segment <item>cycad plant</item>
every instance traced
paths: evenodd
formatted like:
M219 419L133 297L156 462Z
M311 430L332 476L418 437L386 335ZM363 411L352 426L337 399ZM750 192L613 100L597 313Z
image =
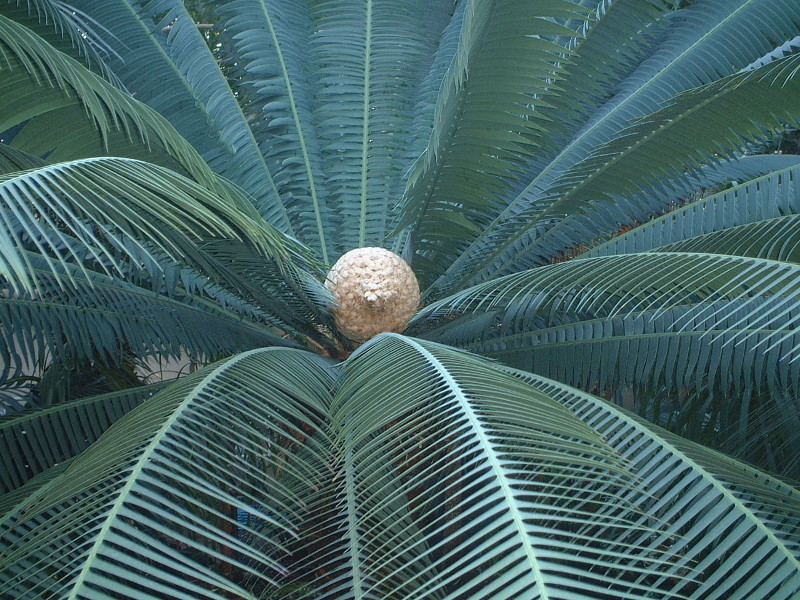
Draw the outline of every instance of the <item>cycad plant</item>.
M19 599L195 598L520 599L796 599L800 596L800 249L800 157L773 152L769 143L797 125L800 108L800 8L795 0L587 0L1 0L0 7L0 355L5 416L0 422L0 597ZM154 361L189 361L207 366L171 381L138 385Z

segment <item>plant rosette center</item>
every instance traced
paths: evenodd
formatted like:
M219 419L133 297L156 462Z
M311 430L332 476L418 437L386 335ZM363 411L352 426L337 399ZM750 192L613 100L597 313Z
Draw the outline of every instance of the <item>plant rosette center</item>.
M410 267L400 256L386 249L375 247L353 249L341 256L326 276L325 286L333 296L335 303L331 310L338 330L342 335L356 342L363 342L382 332L402 332L417 310L420 299L420 290L416 277Z

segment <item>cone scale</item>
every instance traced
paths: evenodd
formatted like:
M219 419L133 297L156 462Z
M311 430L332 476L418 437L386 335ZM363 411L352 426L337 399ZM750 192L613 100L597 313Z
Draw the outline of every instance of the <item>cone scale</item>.
M417 280L409 265L398 255L386 249L374 247L353 249L341 256L326 276L325 286L333 295L335 302L332 311L338 331L344 336L356 342L363 342L382 332L402 332L417 310L420 298L420 292Z

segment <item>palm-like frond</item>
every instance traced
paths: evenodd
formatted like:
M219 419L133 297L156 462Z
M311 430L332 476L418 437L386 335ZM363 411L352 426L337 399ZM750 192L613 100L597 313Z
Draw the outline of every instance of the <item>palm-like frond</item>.
M282 231L291 232L291 226L270 170L248 125L248 117L237 102L236 91L232 90L182 2L165 1L140 3L81 0L77 4L112 29L117 40L114 46L120 58L110 63L122 73L123 83L140 91L140 99L167 117L177 130L197 147L209 165L217 173L234 181L249 194L262 216ZM198 120L207 126L197 128Z
M277 189L290 213L295 231L319 250L322 260L327 263L329 259L328 236L332 235L328 194L325 187L322 169L322 154L312 113L314 90L310 84L304 59L309 53L309 37L312 29L308 6L298 2L278 2L269 4L261 0L243 0L227 4L220 9L226 20L227 32L236 48L237 59L243 62L240 68L249 75L248 82L240 91L253 106L253 130L262 138L264 159L274 168Z
M722 231L726 229L799 213L800 209L798 202L800 171L799 158L792 156L750 157L760 163L765 158L775 165L763 174L756 177L748 177L726 189L706 195L675 208L663 217L649 221L587 251L585 257L643 252L672 244L691 240L695 237Z
M609 445L620 452L639 476L648 494L635 500L643 512L671 524L658 539L650 539L649 543L675 543L674 547L682 556L677 572L691 573L692 584L666 575L656 586L670 597L745 599L755 597L783 598L788 600L798 593L800 578L798 574L800 508L800 492L795 488L720 454L663 431L597 398L543 378L517 373L539 390L556 398L602 435Z
M558 188L559 197L544 215L574 212L581 203L620 195L639 181L674 177L677 172L695 168L707 161L709 155L734 152L747 140L759 135L771 123L777 126L794 118L800 111L800 82L790 75L800 64L799 56L791 56L751 72L726 78L686 92L673 99L668 106L620 133L613 141L598 148L573 171L564 175L562 187ZM720 130L713 140L698 141L696 133L701 124Z
M245 353L186 378L150 399L117 423L49 485L39 488L28 499L27 510L5 516L2 526L4 552L0 562L0 592L22 599L53 595L79 599L105 593L152 598L168 592L174 598L225 598L229 593L255 597L209 567L214 564L227 564L268 582L280 576L287 541L295 536L304 498L323 472L313 464L324 460L324 453L302 457L324 434L317 425L330 400L327 392L329 376L315 357L299 352L268 349ZM240 527L236 520L237 509L251 515L254 525ZM303 431L309 441L299 449L294 436ZM181 554L173 544L179 540L191 553ZM260 571L247 562L257 561Z
M773 362L796 351L796 311L794 307L799 280L796 265L768 260L711 254L651 253L577 260L532 270L483 284L426 308L419 317L462 315L468 323L484 312L490 315L489 323L481 322L474 328L445 323L439 336L436 329L429 333L433 338L516 355L530 368L539 361L529 354L540 344L603 344L605 340L646 334L654 338L670 332L677 335L664 339L664 347L674 343L673 350L657 361L658 353L649 352L637 371L644 377L660 378L669 364L671 386L691 381L717 381L721 349L747 357L749 376L720 380L724 390L732 391L728 386L754 385L751 368L765 377L778 376L762 370L763 361ZM699 341L693 353L681 358L688 370L673 370L682 336ZM613 362L623 369L631 369L633 363L614 357ZM780 369L792 369L793 363L783 361ZM697 366L697 353L702 351L706 357ZM713 360L715 368L711 370L706 360ZM589 378L597 370L584 371ZM461 338L449 338L448 331Z
M452 3L409 0L394 3L327 0L316 4L311 15L316 24L311 45L312 64L319 69L319 104L317 110L320 138L324 151L323 167L330 181L331 206L336 212L333 220L341 229L341 244L337 249L337 255L351 248L379 243L386 235L397 202L398 184L409 167L404 135L413 122L416 86L425 74L435 49L439 34L436 27L452 8ZM353 115L343 122L342 114Z
M40 409L30 409L0 418L0 451L5 459L0 484L0 495L15 490L30 479L51 468L72 458L95 442L106 429L118 419L168 384L160 381L154 384L85 398Z
M560 65L568 53L567 49L551 40L553 36L575 37L577 33L555 21L581 16L581 10L573 4L556 0L537 4L508 2L469 3L462 21L459 46L442 83L428 146L412 171L403 201L403 215L397 226L402 229L413 224L414 248L427 260L445 264L453 258L449 253L433 258L435 252L457 253L456 240L474 238L496 205L492 200L509 189L514 174L519 174L521 158L532 152L541 117L532 104L545 101L559 77Z
M714 198L713 192L731 186L741 194L746 190L758 190L761 177L774 172L777 185L773 188L776 200L792 193L791 179L784 180L780 174L786 169L796 166L799 161L795 155L768 154L740 156L704 167L679 178L646 185L632 196L616 197L610 202L600 202L584 206L585 210L575 212L537 227L533 235L523 243L525 252L514 258L521 270L578 255L590 255L613 252L602 248L615 248L617 243L627 239L629 230L637 231L640 223L645 229L659 223L671 222L673 226L700 231L754 218L762 209L768 211L773 205L764 192L759 192L758 200L747 209L734 211L726 208L727 216L713 226L704 213L695 212L699 224L693 226L683 216L683 207L693 205L694 200L707 194ZM449 275L440 279L441 284L454 283ZM749 187L739 186L736 182L752 182ZM710 213L720 213L708 203ZM783 214L787 209L780 208L775 214ZM727 198L737 197L735 193Z
M765 597L790 599L798 590L796 518L800 492L732 460L685 442L577 390L427 342L389 334L368 343L342 367L335 398L329 394L332 372L310 355L292 350L255 350L227 360L170 386L115 423L98 442L61 471L47 472L30 483L28 499L7 496L10 511L2 518L4 591L23 598L49 593L78 597L104 592L223 598L226 591L253 597L201 564L217 560L277 585L290 549L310 544L313 551L295 567L323 597L376 597L386 590L394 597L481 598L502 597L605 598L610 590L619 598L707 598L728 589L731 598ZM192 573L194 583L173 577L177 566ZM232 509L250 514L250 525L237 524ZM179 539L191 553L180 553L169 540ZM331 497L341 501L331 513ZM326 573L316 581L311 572Z
M232 202L234 196L220 197L192 181L163 168L129 159L96 158L80 160L7 175L0 178L0 194L5 204L2 209L2 232L5 240L0 255L0 273L9 280L14 288L31 290L36 286L21 251L27 242L45 255L55 254L57 262L65 262L74 251L72 246L58 248L64 240L62 231L82 244L101 265L109 263L119 269L111 250L126 251L112 236L103 236L104 229L142 243L150 243L175 259L190 252L193 241L206 236L220 235L248 240L267 255L279 260L288 259L290 249L300 245L287 240L260 219L257 213L244 201Z
M611 98L595 111L556 156L539 169L523 189L513 197L492 222L483 228L480 236L448 268L448 274L437 286L445 289L456 282L461 285L487 279L501 272L511 272L525 256L526 248L552 226L552 221L566 216L559 213L554 220L546 217L548 209L561 198L565 184L576 181L570 176L596 148L619 138L625 129L663 107L675 94L734 74L771 50L770 44L757 35L756 30L788 40L800 33L800 17L790 1L733 0L722 2L697 2L675 14L669 23L665 38L629 77L608 92ZM693 148L669 147L670 156L693 156ZM645 186L650 178L631 181L627 177L624 185ZM747 37L748 43L733 47L729 40ZM578 63L591 59L578 55L573 58ZM562 85L569 86L569 70ZM777 124L770 114L770 125Z
M97 21L90 19L86 23L86 15L77 12L74 7L62 3L57 0L8 0L0 5L0 12L10 19L34 31L52 46L78 60L113 83L118 84L119 80L109 67L106 61L113 51L103 37L104 31ZM93 29L101 29L100 35L93 34Z
M571 55L563 66L564 87L560 85L557 90L569 90L569 93L553 93L547 98L547 102L536 108L548 117L547 128L548 138L543 139L544 156L537 156L536 164L544 164L558 154L593 113L601 108L610 95L614 94L616 89L657 46L664 36L667 20L676 3L671 1L616 0L612 2L581 2L593 11L589 18L578 30L581 36L570 43Z
M114 363L130 352L137 356L156 356L177 357L184 351L200 356L211 357L260 346L276 346L296 345L284 338L284 331L278 329L268 314L245 305L246 310L233 310L198 294L189 293L180 298L171 297L98 273L71 268L52 270L39 255L27 255L26 262L39 285L33 294L17 294L4 290L4 297L0 298L0 355L3 359L3 379L7 367L16 363L16 346L24 347L26 356L49 357L56 362L73 361L78 365L94 359Z
M8 515L12 515L24 509L27 502L30 497L42 488L53 484L69 465L71 461L68 459L44 471L29 479L21 486L15 487L13 491L5 493L0 497L0 523L4 523Z
M495 366L450 349L392 336L373 341L353 356L345 366L332 417L339 444L342 478L337 484L343 508L330 523L322 523L320 529L333 531L332 546L318 550L330 563L330 597L336 597L338 587L352 588L353 597L437 598L489 598L501 593L504 598L567 597L572 594L592 597L605 587L619 585L620 597L637 598L646 588L621 582L624 573L635 573L643 554L662 566L670 561L654 547L631 546L626 549L623 540L635 531L636 506L610 500L637 482L627 474L627 465L590 429L545 395L532 393ZM566 555L585 576L572 581L563 569ZM373 384L377 377L387 382L380 390ZM561 551L547 540L561 538Z
M83 148L81 138L71 139L67 136L53 136L64 124L64 116L58 109L70 110L77 101L70 98L73 93L105 145L117 131L123 131L128 138L138 137L146 144L159 144L171 164L184 169L200 182L213 188L221 187L212 172L190 144L178 134L164 117L108 83L67 55L59 52L32 31L0 14L0 50L4 58L1 68L4 73L3 84L0 88L0 98L6 108L0 121L0 132L27 122L25 129L30 129L44 122L48 128L47 152L55 161L62 152L75 157L75 151ZM75 126L77 113L70 113L74 117L67 121ZM95 153L104 151L102 145L93 149ZM56 144L64 145L60 150Z
M719 436L747 440L759 418L781 414L771 428L778 454L783 455L797 440L795 423L800 423L800 406L796 401L800 372L795 356L798 347L797 274L794 264L717 254L650 252L570 261L517 274L481 285L425 308L418 318L444 316L443 324L424 335L433 339L471 349L520 367L581 387L620 393L627 389L651 389L654 398L665 392L675 399L693 389L694 400L678 400L680 414L706 414L700 431L707 440L709 430L718 429ZM653 409L644 398L641 411ZM709 402L703 410L697 403ZM759 404L753 396L764 396ZM718 397L697 396L699 392Z
M219 265L210 270L215 280L238 293L241 297L246 298L255 306L281 320L292 328L303 330L304 334L323 343L330 342L327 338L318 336L320 327L330 327L331 316L328 308L334 303L330 293L317 278L322 274L312 268L304 270L291 264L278 264L252 246L230 240L218 240L204 241L201 250Z

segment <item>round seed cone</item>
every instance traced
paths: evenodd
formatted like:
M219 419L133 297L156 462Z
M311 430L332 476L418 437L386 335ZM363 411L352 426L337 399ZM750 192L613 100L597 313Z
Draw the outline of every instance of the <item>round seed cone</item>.
M409 265L395 253L382 248L367 247L352 250L340 257L326 277L325 286L333 294L336 304L332 309L337 328L342 335L357 342L363 342L382 332L402 332L418 308L420 293L418 282Z

